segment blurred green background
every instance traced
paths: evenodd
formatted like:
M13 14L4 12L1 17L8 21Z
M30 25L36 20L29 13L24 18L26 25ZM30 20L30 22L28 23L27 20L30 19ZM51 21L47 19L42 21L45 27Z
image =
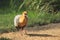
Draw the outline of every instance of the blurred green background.
M28 21L29 19L28 24L27 26L29 27L33 27L35 25L42 25L52 23L59 23L60 21L60 0L0 0L0 30L1 34L3 32L15 31L14 22L13 24L14 18L15 16L22 13L24 10L28 11L28 19L29 17Z

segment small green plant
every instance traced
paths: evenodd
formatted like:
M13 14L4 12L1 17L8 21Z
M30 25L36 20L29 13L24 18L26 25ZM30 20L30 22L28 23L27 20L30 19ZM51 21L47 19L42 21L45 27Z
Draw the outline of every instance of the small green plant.
M0 40L10 40L12 39L1 37Z

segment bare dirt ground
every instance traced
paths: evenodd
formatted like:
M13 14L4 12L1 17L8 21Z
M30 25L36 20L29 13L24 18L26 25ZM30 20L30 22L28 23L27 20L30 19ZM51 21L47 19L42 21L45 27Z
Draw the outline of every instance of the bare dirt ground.
M55 23L53 24L54 23L46 25L40 26L28 27L26 29L27 31L28 29L27 34L21 35L21 32L12 32L0 34L0 37L11 38L9 39L16 40L60 40L60 23Z

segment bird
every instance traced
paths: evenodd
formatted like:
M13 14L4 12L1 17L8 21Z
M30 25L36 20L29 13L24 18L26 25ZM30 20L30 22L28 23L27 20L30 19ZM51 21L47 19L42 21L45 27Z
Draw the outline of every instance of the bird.
M23 11L21 15L16 15L14 19L14 24L17 30L19 31L19 30L23 31L26 26L28 22L28 20L27 11Z

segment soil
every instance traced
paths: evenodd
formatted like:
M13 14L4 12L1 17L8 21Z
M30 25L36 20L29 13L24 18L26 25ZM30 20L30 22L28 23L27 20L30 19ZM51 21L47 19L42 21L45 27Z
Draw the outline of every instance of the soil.
M11 39L12 40L60 40L60 23L54 23L50 24L41 26L36 26L36 25L33 27L26 27L25 30L27 30L27 34L24 34L24 32L22 33L21 31L13 32L6 33L0 34L0 39L2 37Z

